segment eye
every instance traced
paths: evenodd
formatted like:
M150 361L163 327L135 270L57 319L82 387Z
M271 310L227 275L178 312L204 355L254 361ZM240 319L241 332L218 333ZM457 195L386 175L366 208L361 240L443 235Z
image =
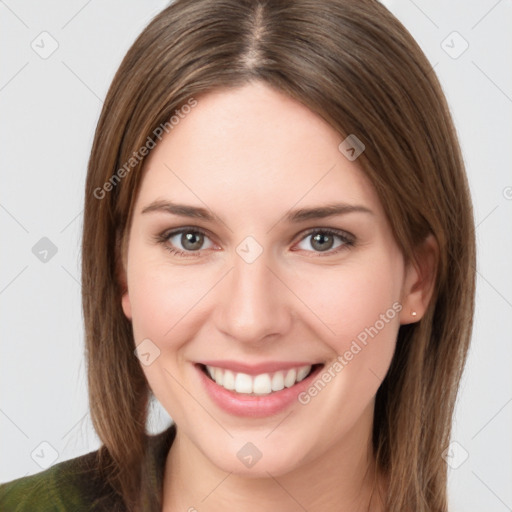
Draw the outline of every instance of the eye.
M163 233L157 237L157 242L161 243L168 251L179 256L186 257L200 256L201 251L209 249L215 249L216 246L205 232L197 228L189 228L185 227L177 230L169 231ZM292 250L303 250L309 252L325 253L329 255L335 254L355 244L355 237L347 232L330 229L322 229L316 228L305 235Z
M329 229L320 229L311 230L297 245L298 249L313 252L329 252L329 254L336 253L343 249L354 245L354 237L345 232Z
M158 237L158 241L163 244L166 249L173 253L183 256L193 256L199 251L213 248L215 246L206 233L196 228L181 228L181 229L163 233L163 234Z

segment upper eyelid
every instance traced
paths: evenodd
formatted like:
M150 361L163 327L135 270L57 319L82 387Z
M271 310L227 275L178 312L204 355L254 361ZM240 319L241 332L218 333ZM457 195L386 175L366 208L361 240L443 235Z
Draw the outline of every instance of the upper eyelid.
M335 228L329 228L327 227L323 228L319 228L310 228L303 231L298 234L296 238L300 237L300 240L314 233L318 232L327 233L346 238L353 239L356 237L346 230Z
M174 228L168 229L162 232L160 236L163 237L169 238L172 236L186 232L198 232L212 239L216 238L206 229L195 226L183 226L185 227Z

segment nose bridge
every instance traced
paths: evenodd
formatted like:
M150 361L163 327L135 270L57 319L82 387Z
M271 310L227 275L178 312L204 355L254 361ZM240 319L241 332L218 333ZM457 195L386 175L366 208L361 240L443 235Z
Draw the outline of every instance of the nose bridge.
M290 327L291 317L286 298L283 294L282 286L269 267L273 264L267 254L263 252L254 258L254 251L251 258L245 258L246 254L239 247L233 261L234 267L223 286L222 295L217 306L219 310L218 319L218 328L226 334L240 341L249 342L256 342L265 338L272 334L282 334ZM249 247L249 252L253 251L255 247Z

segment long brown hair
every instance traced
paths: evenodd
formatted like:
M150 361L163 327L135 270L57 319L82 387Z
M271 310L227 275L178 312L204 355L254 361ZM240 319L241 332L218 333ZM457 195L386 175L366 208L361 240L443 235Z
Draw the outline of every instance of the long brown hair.
M373 445L378 468L387 476L386 511L395 512L406 510L439 512L447 510L447 470L442 454L449 441L455 399L470 340L474 302L475 248L472 210L462 158L444 95L430 64L408 31L376 0L177 0L154 18L128 51L108 92L95 134L87 175L83 237L82 285L91 415L102 444L100 468L129 510L160 510L161 496L149 498L147 476L144 470L145 430L150 390L135 354L131 324L122 313L120 298L124 288L121 252L141 178L144 158L129 159L155 137L155 132L189 99L217 88L235 87L259 80L301 102L328 122L343 137L354 133L367 147L357 161L372 182L388 215L395 237L406 258L414 258L414 250L430 232L438 242L439 252L435 292L425 316L418 323L400 327L394 359L376 397Z

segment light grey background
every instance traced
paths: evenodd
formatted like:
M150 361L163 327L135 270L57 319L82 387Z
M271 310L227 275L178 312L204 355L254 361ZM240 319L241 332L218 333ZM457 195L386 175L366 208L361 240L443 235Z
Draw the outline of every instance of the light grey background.
M168 3L162 0L56 1L0 0L0 46L2 54L0 77L0 130L1 152L0 224L1 228L0 305L1 358L0 363L0 461L0 482L40 471L44 467L95 449L99 446L88 416L79 279L80 259L79 251L84 179L94 128L108 87L126 50L150 19ZM512 509L512 337L512 43L512 0L451 1L389 0L385 2L412 33L434 66L450 103L462 145L473 196L479 248L477 308L473 343L458 402L452 445L446 454L450 464L450 494L453 511L501 512ZM156 431L166 423L166 414L156 405L151 427ZM45 245L32 248L45 236L57 249L55 256Z

